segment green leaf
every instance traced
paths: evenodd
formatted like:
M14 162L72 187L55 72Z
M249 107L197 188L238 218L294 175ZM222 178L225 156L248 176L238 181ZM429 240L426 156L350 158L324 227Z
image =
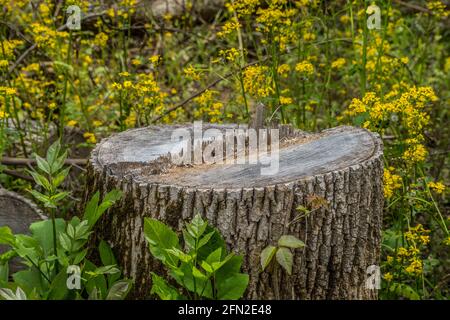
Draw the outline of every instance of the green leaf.
M160 260L165 264L176 266L178 262L178 258L173 255L169 253L165 250L174 248L179 249L179 241L178 237L174 231L161 222L155 219L145 218L144 221L144 233L146 238L149 243L150 250L154 257Z
M243 295L248 285L249 279L249 275L240 273L227 278L222 281L217 281L217 299L222 300L235 300L240 299Z
M59 140L56 140L47 150L46 159L48 163L50 166L52 172L54 172L52 167L54 163L57 159L59 155L61 147L60 144Z
M87 204L85 208L85 210L83 218L84 220L88 220L89 224L89 225L93 226L92 221L94 220L96 213L100 195L98 190L92 197Z
M26 170L33 178L36 183L37 184L43 187L45 190L50 191L52 190L52 186L46 177L43 176L36 172L30 170Z
M15 241L15 239L11 229L7 226L3 226L1 227L0 228L0 244L4 244L13 245Z
M52 182L53 183L53 187L56 188L63 182L69 173L71 168L72 167L67 167L58 173L54 178Z
M281 246L295 249L298 248L304 247L305 245L302 241L291 235L284 235L280 237L278 241L278 245Z
M99 199L99 192L97 191L88 203L85 209L85 213L83 219L88 221L90 227L93 227L98 220L106 210L110 207L122 196L122 192L118 190L114 189L105 195L104 199L100 205L98 205Z
M2 281L7 282L8 282L9 276L9 263L7 262L3 263L0 263L0 284Z
M394 292L401 297L405 297L411 300L420 300L420 295L410 286L405 284L399 283L392 283L389 289L392 292Z
M206 281L209 278L204 274L199 270L199 269L194 266L192 268L192 274L195 278Z
M208 233L200 239L197 245L197 249L199 249L208 243L214 234L216 232L214 231Z
M65 269L64 269L59 272L59 273L53 280L50 286L50 290L48 298L50 300L61 300L65 299L68 295L69 294L69 290L67 287L67 274Z
M220 262L222 255L222 248L219 248L214 251L206 258L206 262L209 264L211 264L215 262Z
M108 243L102 240L99 245L99 252L102 264L105 265L116 265L117 263L112 250Z
M44 220L40 221L30 224L30 230L32 234L34 239L38 240L38 241L46 255L50 254L54 250L53 245L53 233L52 220ZM55 221L56 234L64 233L66 226L66 221L58 217Z
M276 254L276 258L278 262L286 271L290 276L292 273L293 257L292 253L288 248L282 247L277 250Z
M193 259L193 257L189 255L184 253L184 252L179 249L175 248L171 248L173 249L166 249L167 252L173 255L183 262L188 263Z
M101 274L99 275L94 272L97 269L95 265L90 261L86 259L84 260L85 264L82 278L87 280L85 286L88 292L92 292L95 286L96 287L98 291L98 295L100 299L106 297L107 291L107 282L105 276ZM93 272L96 275L92 275Z
M34 156L36 160L38 168L42 171L48 174L52 173L51 172L50 167L47 161L38 155L36 153Z
M83 261L87 254L88 250L89 249L85 249L83 250L78 253L77 254L74 259L72 263L72 264L77 265L81 263Z
M186 227L190 235L196 239L200 238L200 236L204 233L206 229L208 224L202 218L200 214L198 214L192 219L191 223L187 224Z
M6 300L27 300L27 297L24 291L19 287L17 287L15 294L11 289L5 288L0 288L0 296L4 298Z
M16 284L28 292L32 291L34 288L40 292L44 290L46 285L48 284L46 279L42 277L42 276L38 269L34 267L29 268L29 269L16 272L12 276L15 283Z
M30 193L39 201L46 207L51 208L56 208L56 205L53 203L49 197L35 190L29 190Z
M128 294L131 289L132 285L132 282L128 280L122 280L112 284L114 285L110 288L106 297L106 300L124 300Z
M71 193L68 192L60 192L50 197L50 200L54 203L56 204L65 198Z
M273 246L269 245L264 249L262 250L260 258L262 269L264 271L268 265L269 265L277 251L277 248Z
M64 163L67 157L67 150L57 157L53 163L50 163L52 172L53 175L59 171L64 165Z
M94 269L96 270L90 271L86 271L86 274L96 277L97 276L107 274L114 274L120 272L120 270L115 266L117 265L106 265L108 266L104 266Z
M170 285L161 277L152 272L151 271L152 279L152 283L151 294L156 294L162 300L181 300L185 298L181 295L179 293L175 288Z
M60 233L59 236L59 240L61 247L65 250L69 252L71 251L71 244L72 242L69 236L65 233Z

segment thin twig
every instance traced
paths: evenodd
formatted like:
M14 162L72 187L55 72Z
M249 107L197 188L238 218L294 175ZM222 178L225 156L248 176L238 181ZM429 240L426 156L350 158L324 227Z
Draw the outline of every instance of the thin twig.
M32 182L35 180L30 176L26 175L25 175L17 171L13 170L6 169L2 169L0 172L16 178L18 178Z
M29 165L33 165L37 164L35 159L25 158L4 157L3 157L0 161L1 164L6 165L15 165L20 166ZM72 165L83 166L87 164L88 160L89 159L66 159L64 163L68 165Z

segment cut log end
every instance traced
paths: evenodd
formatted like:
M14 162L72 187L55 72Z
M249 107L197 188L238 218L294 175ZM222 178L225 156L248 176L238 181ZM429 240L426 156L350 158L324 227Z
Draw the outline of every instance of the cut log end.
M183 126L153 126L120 133L102 141L92 153L85 202L98 188L103 195L112 188L120 188L126 196L102 220L97 235L112 244L126 275L136 278L135 296L142 297L149 295L150 272L161 266L151 258L142 231L144 217L157 218L178 230L198 212L221 232L230 249L244 256L243 270L250 275L250 283L245 297L255 299L367 299L376 297L376 291L366 288L367 268L378 263L380 242L383 195L382 180L383 170L381 138L367 130L351 127L339 127L312 134L281 127L278 169L268 176L260 173L266 164L250 164L247 157L243 164L226 163L183 165L176 165L171 161L170 152L178 142L172 140L172 133ZM276 244L280 235L291 234L305 242L306 247L295 251L292 275L288 276L279 270L276 275L261 271L259 261L261 251L269 244ZM315 208L309 216L292 223L299 215L297 207L311 208L313 198L321 199L326 205ZM202 130L217 129L221 132L232 129L238 129L238 125L205 125Z

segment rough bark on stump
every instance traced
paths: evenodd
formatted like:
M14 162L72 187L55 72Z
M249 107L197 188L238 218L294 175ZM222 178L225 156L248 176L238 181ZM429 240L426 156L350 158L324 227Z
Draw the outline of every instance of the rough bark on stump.
M151 286L150 271L160 270L161 265L151 257L143 232L143 217L156 218L178 230L198 212L220 230L230 249L244 256L243 270L251 276L245 297L252 299L372 299L377 297L376 290L366 290L367 267L378 264L380 249L383 199L382 177L383 173L382 144L379 136L364 129L349 127L336 127L314 135L296 131L285 138L296 137L280 145L279 173L272 176L260 176L259 165L197 165L189 167L175 167L170 164L166 155L171 145L171 132L180 126L153 126L119 133L100 142L91 155L85 201L97 190L104 194L113 188L121 189L125 194L120 202L106 214L100 222L96 235L111 244L126 275L135 279L134 297L141 298L148 296ZM280 269L276 276L267 271L261 272L260 253L269 244L275 245L280 236L286 234L294 235L305 242L306 248L295 250L293 271L290 277ZM297 223L288 225L298 214L296 208L301 205L307 207L312 196L323 197L328 203ZM212 127L222 129L237 127L234 125L210 125L203 128ZM280 138L287 134L280 133Z

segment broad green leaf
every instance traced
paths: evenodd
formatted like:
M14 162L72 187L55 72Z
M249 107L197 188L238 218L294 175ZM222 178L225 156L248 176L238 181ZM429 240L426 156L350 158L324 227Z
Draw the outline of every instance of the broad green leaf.
M273 246L269 245L269 246L262 250L260 258L262 269L264 271L268 265L269 265L272 260L274 255L276 254L277 248Z
M47 161L38 155L36 153L34 156L36 160L38 168L42 171L48 174L51 174L50 167Z
M58 157L61 149L60 142L61 141L57 140L47 149L46 159L48 163L50 166L52 172L54 172L52 166Z
M69 173L71 168L72 167L67 167L59 172L53 180L52 182L54 187L56 188L57 187L63 182Z
M34 238L39 241L40 244L46 255L50 254L50 252L53 252L53 234L52 219L35 222L30 225L30 230ZM60 218L55 219L56 235L63 233L66 227L66 221Z
M184 298L175 288L170 285L161 277L152 272L151 271L152 279L152 283L151 294L155 294L162 300L180 300L184 299Z
M160 260L165 264L176 266L178 262L178 258L167 252L166 250L174 248L179 249L179 242L178 237L174 231L167 226L161 222L155 219L145 218L144 221L144 233L146 238L149 243L150 250L154 257Z
M45 190L50 191L52 190L52 186L46 177L43 176L36 172L29 170L26 171L33 177L33 178L36 183L37 184L43 187Z
M34 267L29 268L29 269L16 272L12 276L15 283L16 284L28 292L29 292L35 289L41 292L45 289L48 284L47 280L44 278L42 276L38 269Z
M90 292L88 298L88 300L100 300L98 288L97 290L97 287L93 287L93 288Z
M69 294L69 290L67 286L67 274L66 269L63 268L59 273L53 280L50 286L50 291L48 297L49 300L61 300L65 299L68 295Z
M221 281L216 281L217 289L217 299L222 300L235 300L240 299L243 295L248 285L249 279L249 275L240 273L229 277Z
M227 251L225 243L219 232L214 228L210 226L208 226L206 230L207 234L208 233L214 232L208 241L208 242L198 249L198 259L201 260L205 260L211 253L219 248L222 248L222 255L226 254Z
M221 261L222 253L222 248L219 248L214 251L206 258L206 262L209 264L211 264L215 262L219 262Z
M193 266L192 270L192 274L195 278L206 281L209 278L204 274L199 270L199 269L194 266Z
M122 280L112 284L114 285L110 288L106 297L106 300L124 300L128 294L131 289L132 285L131 281L127 280Z
M99 245L99 252L102 264L105 265L116 265L117 263L112 250L108 243L102 240Z
M75 256L73 261L72 264L77 265L81 263L87 255L88 249L85 249L81 251Z
M53 203L49 197L35 190L29 190L30 193L39 201L46 207L51 208L56 208L56 205Z
M166 249L167 252L173 255L182 261L186 263L190 262L193 258L191 255L186 254L182 251L181 250L176 248L171 248L173 249Z
M94 226L93 225L92 221L94 221L96 214L98 204L100 195L99 192L100 191L97 191L88 202L85 208L85 210L83 218L84 220L88 220L90 226Z
M4 298L6 300L27 300L27 297L24 291L19 287L17 287L15 294L11 289L5 288L0 288L0 296Z
M290 276L292 273L293 257L292 253L289 248L282 247L277 250L276 254L276 258L278 262L286 271Z
M214 234L216 232L214 231L208 233L199 240L197 245L197 249L199 249L208 243Z
M186 225L186 228L191 236L197 239L204 233L206 229L208 224L202 218L200 214L197 214L192 220L189 224Z
M281 246L295 249L298 248L304 247L305 245L302 241L291 235L284 235L280 237L278 241L278 245Z
M96 270L90 271L86 271L86 274L96 277L97 276L107 274L114 274L120 272L120 270L115 266L117 265L106 265L108 266L104 266L94 269Z
M0 284L2 281L7 282L8 282L9 274L9 263L7 262L3 263L0 263Z
M61 232L59 235L59 240L61 247L65 250L69 252L71 251L71 244L72 242L69 236L65 233Z
M392 292L394 292L401 297L403 297L407 298L411 300L420 300L420 295L410 286L405 284L399 283L392 283L389 289Z
M107 284L106 277L103 275L93 275L88 273L88 272L93 273L97 269L95 265L90 261L86 259L85 260L85 266L84 266L82 278L87 280L85 286L87 291L91 293L95 286L96 287L98 291L98 295L101 300L105 297L106 297L107 291Z
M57 157L53 163L50 163L52 172L53 175L57 173L64 165L64 163L67 157L67 150Z
M227 278L232 276L235 274L240 273L240 269L242 264L243 257L241 256L234 255L216 272L215 277L217 282L219 282L223 281Z
M63 191L65 192L60 192L50 197L50 200L54 203L56 204L65 198L71 193L67 192Z
M13 245L15 240L14 236L11 229L7 226L3 226L1 227L0 228L0 244L4 244Z

